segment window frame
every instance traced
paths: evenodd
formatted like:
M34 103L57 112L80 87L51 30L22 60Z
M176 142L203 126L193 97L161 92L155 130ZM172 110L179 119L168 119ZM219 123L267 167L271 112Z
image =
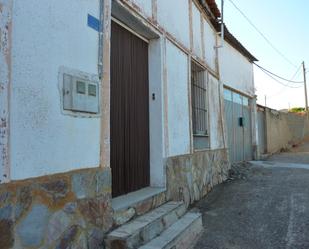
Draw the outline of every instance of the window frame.
M192 123L192 133L193 139L196 137L202 138L204 137L209 140L210 135L209 128L209 90L208 86L209 80L209 73L206 68L202 66L197 62L191 59L191 75L190 79L191 95L191 107L192 115L191 119ZM196 119L201 117L194 116L196 112L204 112L204 120L202 121ZM194 74L201 74L196 78L202 78L202 83L197 83L194 79ZM201 106L196 107L196 100L198 97L197 101L204 102L204 107L199 107ZM196 89L203 92L203 97L195 93ZM197 130L196 128L197 122L200 127L204 127L206 129ZM208 145L205 149L210 147L209 141L207 141Z

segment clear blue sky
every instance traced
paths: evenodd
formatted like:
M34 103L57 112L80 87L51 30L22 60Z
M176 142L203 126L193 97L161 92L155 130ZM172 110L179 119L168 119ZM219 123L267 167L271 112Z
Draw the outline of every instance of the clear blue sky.
M240 0L232 0L281 52L298 67L304 59L307 64L306 66L309 70L309 1L305 0ZM286 78L290 79L295 73L297 68L291 65L278 54L254 29L241 15L234 7L229 0L225 0L225 7L224 12L225 23L229 29L234 35L258 60L260 65ZM255 76L255 80L256 92L258 96L258 103L264 104L264 96L267 95L267 106L278 109L285 109L289 107L304 106L304 92L303 87L295 89L285 87L266 76L256 66L254 70ZM294 80L299 81L303 81L302 70ZM221 0L216 0L219 8L221 5ZM295 85L291 86L300 86L299 84Z

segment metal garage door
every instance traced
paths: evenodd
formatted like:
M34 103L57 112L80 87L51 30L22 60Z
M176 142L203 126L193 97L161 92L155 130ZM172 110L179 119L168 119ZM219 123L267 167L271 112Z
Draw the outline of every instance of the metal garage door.
M227 89L224 89L225 107L225 116L227 131L230 162L238 162L252 159L252 145L251 122L251 112L248 98L237 93L231 91Z
M230 91L226 91L224 92L225 96L224 95L225 99L224 106L225 116L227 131L228 144L230 161L232 162L236 161L235 155L236 153L234 145L234 125L233 118L234 114L233 113L233 109L232 94Z

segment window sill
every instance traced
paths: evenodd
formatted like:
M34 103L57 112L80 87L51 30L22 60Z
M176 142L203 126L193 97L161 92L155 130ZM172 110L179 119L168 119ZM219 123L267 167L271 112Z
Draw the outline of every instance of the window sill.
M207 152L205 151L210 151L213 149L209 148L206 148L202 149L195 149L194 148L193 153L198 152L205 152L203 151Z
M195 134L192 135L195 137L209 137L209 135Z

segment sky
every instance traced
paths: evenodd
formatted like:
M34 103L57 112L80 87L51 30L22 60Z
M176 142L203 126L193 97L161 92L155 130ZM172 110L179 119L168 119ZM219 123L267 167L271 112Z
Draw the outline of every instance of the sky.
M245 14L252 22L268 39L291 63L290 63L271 47L262 37L246 20L236 9L229 0L224 0L224 21L230 32L260 61L256 62L263 67L287 79L291 79L304 60L307 65L306 66L309 72L309 1L305 0L232 0ZM266 106L276 109L288 109L294 107L304 107L305 103L304 84L287 83L296 89L283 86L267 76L258 68L254 65L254 76L256 92L259 104L265 105L265 95L266 97ZM293 80L296 81L303 81L303 74L301 69ZM221 0L216 0L217 4L221 9ZM309 83L309 74L307 74L308 81Z

